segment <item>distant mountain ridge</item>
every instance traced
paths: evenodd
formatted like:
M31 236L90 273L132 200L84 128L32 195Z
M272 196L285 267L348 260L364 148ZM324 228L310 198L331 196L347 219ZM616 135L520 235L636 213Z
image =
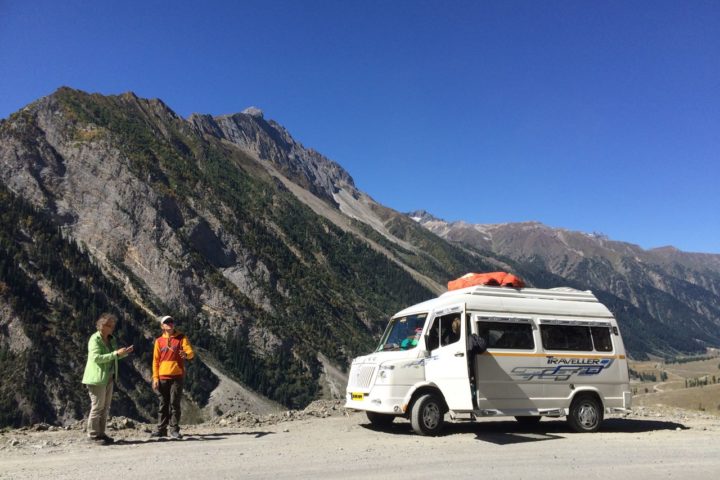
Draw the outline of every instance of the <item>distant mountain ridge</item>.
M709 272L720 273L720 254L685 252L673 246L665 246L645 250L637 245L626 242L611 240L603 234L572 231L566 229L549 227L539 222L528 222L497 224L472 224L465 222L448 222L438 218L423 210L406 214L420 224L449 240L467 243L504 254L508 253L508 238L512 236L512 232L525 231L529 236L554 238L557 244L571 250L581 246L586 250L578 250L578 254L585 254L587 250L591 251L614 252L621 255L632 255L652 263L669 266L673 264ZM523 248L523 255L536 254L539 248ZM712 289L716 289L717 285L707 284ZM519 246L514 242L511 247L515 248ZM715 290L711 290L715 293L720 294Z
M123 363L115 410L136 418L152 419L156 401L149 387L150 345L158 330L156 316L171 313L203 354L189 369L188 397L203 416L211 416L210 395L221 381L202 361L222 369L223 379L253 390L288 407L299 407L337 388L337 374L353 356L371 350L389 314L443 292L447 281L470 271L511 270L535 287L569 286L592 290L619 317L630 353L637 357L702 351L706 345L719 346L717 293L720 283L712 259L689 258L664 249L651 254L617 242L549 230L538 224L458 228L436 219L415 220L382 205L356 187L352 178L339 164L300 144L279 124L266 118L257 107L232 115L214 116L195 114L184 120L158 99L142 99L131 93L108 96L62 88L0 121L0 375L7 379L0 386L0 425L18 425L41 420L60 424L82 416L88 400L78 388L86 351L86 340L99 313L108 310L120 315L118 340L136 345L136 355ZM239 399L235 408L251 409L250 399Z

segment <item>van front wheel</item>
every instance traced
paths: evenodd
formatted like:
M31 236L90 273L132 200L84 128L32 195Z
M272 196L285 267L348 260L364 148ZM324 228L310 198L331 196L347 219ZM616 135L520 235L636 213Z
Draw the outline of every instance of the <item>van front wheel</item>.
M411 412L411 424L414 431L418 434L422 435L435 436L439 434L442 429L444 422L444 406L442 400L434 392L420 396L414 403Z
M603 419L603 411L602 406L598 399L592 395L581 395L576 398L572 402L567 420L572 429L579 433L583 433L594 432L598 430Z

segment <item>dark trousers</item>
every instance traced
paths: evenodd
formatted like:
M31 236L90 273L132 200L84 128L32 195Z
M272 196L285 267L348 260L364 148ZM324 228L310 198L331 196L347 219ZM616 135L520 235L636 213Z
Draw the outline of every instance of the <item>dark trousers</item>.
M183 392L183 378L175 378L177 379L160 380L157 394L160 401L158 419L158 431L162 432L166 432L169 426L171 431L179 431L179 425L181 414L181 400Z

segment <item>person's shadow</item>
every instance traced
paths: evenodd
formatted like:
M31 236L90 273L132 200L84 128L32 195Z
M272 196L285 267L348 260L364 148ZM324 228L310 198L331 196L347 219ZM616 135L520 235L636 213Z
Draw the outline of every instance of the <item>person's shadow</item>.
M173 442L200 441L209 441L222 440L234 435L252 435L256 438L260 438L269 435L274 434L277 432L261 431L253 431L249 432L224 432L220 433L190 434L184 434L181 439L176 439L169 437L138 439L119 439L114 442L113 445L132 445L158 443Z

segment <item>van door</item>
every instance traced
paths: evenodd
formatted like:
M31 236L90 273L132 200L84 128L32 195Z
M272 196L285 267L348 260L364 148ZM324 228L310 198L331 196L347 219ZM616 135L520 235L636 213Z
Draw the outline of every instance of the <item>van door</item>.
M478 315L473 318L479 335L486 340L487 348L486 353L475 358L477 385L478 405L479 409L497 410L507 414L526 414L532 411L536 411L543 392L542 380L538 378L536 374L545 359L537 354L534 324L530 318L520 318Z
M435 383L440 389L450 409L456 411L469 411L473 410L472 398L467 360L467 346L466 338L468 334L465 320L465 303L434 311L432 320L426 336L426 347L430 352L430 357L425 360L425 375L427 381Z

